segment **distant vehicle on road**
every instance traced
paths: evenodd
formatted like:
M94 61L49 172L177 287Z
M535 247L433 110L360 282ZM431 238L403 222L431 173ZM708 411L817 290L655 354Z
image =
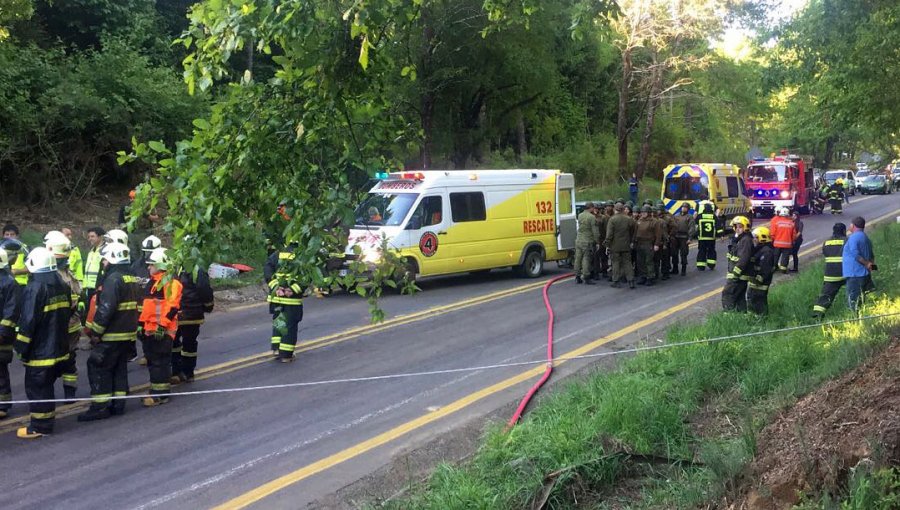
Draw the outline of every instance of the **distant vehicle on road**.
M890 194L892 191L892 184L886 176L879 174L873 174L875 175L870 175L861 181L860 186L861 186L860 190L862 195L873 194Z
M349 262L358 259L372 267L382 259L382 241L404 261L411 277L487 271L495 268L512 267L522 276L536 278L542 273L544 260L566 260L574 246L577 229L574 202L574 176L557 170L488 170L454 171L432 170L391 173L375 184L356 210L354 226L349 233L349 243L344 255Z
M663 170L663 179L661 197L665 207L671 214L677 214L683 204L687 203L692 214L696 212L700 201L708 200L714 203L716 208L722 211L726 225L730 224L731 219L739 215L749 216L751 212L751 201L747 196L740 168L733 164L710 163L687 163L670 165Z
M856 163L856 168L857 172L865 170L868 170L868 165L865 163Z
M830 170L825 173L824 178L826 182L829 186L833 185L839 178L843 180L843 184L845 192L851 195L855 195L857 189L854 172L850 170Z
M859 191L861 190L861 185L863 180L870 175L873 175L871 171L867 169L861 169L863 170L858 170L855 174L856 189Z

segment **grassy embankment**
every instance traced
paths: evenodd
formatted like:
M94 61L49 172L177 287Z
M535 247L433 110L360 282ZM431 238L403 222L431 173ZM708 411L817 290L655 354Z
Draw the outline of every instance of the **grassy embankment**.
M618 198L622 198L629 201L628 184L623 182L613 186L595 187L589 187L576 189L576 201L610 200L614 200ZM654 203L660 199L661 185L661 181L649 178L645 178L641 183L639 187L638 201L641 202L646 199L651 199Z
M634 463L641 463L623 452L667 459L652 477L642 479L616 507L678 508L704 506L723 495L755 454L757 434L778 409L783 409L825 381L852 368L881 348L900 322L899 316L862 322L838 324L745 339L644 353L622 361L614 372L597 372L543 399L512 432L505 434L498 423L486 434L483 445L464 466L440 465L424 486L415 488L401 500L388 502L389 508L527 508L546 495L549 508L605 508L618 485L634 473ZM722 336L811 323L809 312L822 283L822 262L807 264L796 278L777 277L769 298L771 312L768 317L719 312L708 314L702 323L679 323L668 329L666 342L674 342ZM871 296L865 309L866 315L900 311L900 266L896 255L900 250L900 225L894 224L870 232L881 269L876 275L877 292ZM699 433L695 424L704 408L711 405L730 414L731 433ZM843 290L827 317L831 319L850 317ZM862 481L867 497L878 496L870 478Z

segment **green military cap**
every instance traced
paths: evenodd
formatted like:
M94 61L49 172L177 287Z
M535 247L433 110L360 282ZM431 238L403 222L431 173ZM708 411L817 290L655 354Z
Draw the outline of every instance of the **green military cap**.
M651 213L652 211L652 207L648 205L644 205L641 210L642 212Z
M662 200L657 200L656 205L658 207L664 207L664 204Z
M585 207L585 209L591 209L595 207L595 205L594 203L589 201L590 202L586 202Z
M620 198L615 199L617 200L615 201L618 202L625 204L625 199L620 197Z
M623 211L625 207L624 203L620 202L616 202L614 206L615 211Z
M632 208L634 207L634 203L630 200L624 203L628 208Z

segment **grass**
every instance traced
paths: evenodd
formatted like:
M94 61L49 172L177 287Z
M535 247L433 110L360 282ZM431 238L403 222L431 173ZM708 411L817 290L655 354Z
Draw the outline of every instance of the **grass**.
M887 341L890 329L900 324L898 316L859 323L850 323L806 329L743 340L677 348L638 355L623 361L615 372L597 372L544 398L519 426L505 434L498 423L487 432L483 445L466 465L440 464L425 485L402 499L386 503L389 508L458 509L481 508L525 508L540 496L549 473L562 472L552 480L547 508L591 507L590 499L609 494L634 465L615 453L623 451L686 460L699 459L702 466L677 465L661 468L643 484L639 500L626 503L634 507L681 508L699 505L719 497L755 453L756 435L772 412L829 379L859 364ZM667 331L667 342L699 339L810 323L809 312L822 283L822 262L810 264L791 282L776 282L770 294L770 315L762 318L744 314L718 312L709 314L704 323L678 323ZM900 251L900 225L890 225L869 234L883 262L876 280L881 292L869 300L864 313L871 314L900 311L900 266L885 254ZM692 429L691 420L706 403L719 399L740 417L730 433L701 437ZM849 317L842 291L828 317Z

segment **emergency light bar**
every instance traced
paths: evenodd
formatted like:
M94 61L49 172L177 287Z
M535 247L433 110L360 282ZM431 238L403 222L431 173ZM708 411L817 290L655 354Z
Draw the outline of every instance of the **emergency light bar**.
M394 173L390 174L391 177L403 179L410 179L415 180L422 181L426 178L422 172L403 172L401 173Z

